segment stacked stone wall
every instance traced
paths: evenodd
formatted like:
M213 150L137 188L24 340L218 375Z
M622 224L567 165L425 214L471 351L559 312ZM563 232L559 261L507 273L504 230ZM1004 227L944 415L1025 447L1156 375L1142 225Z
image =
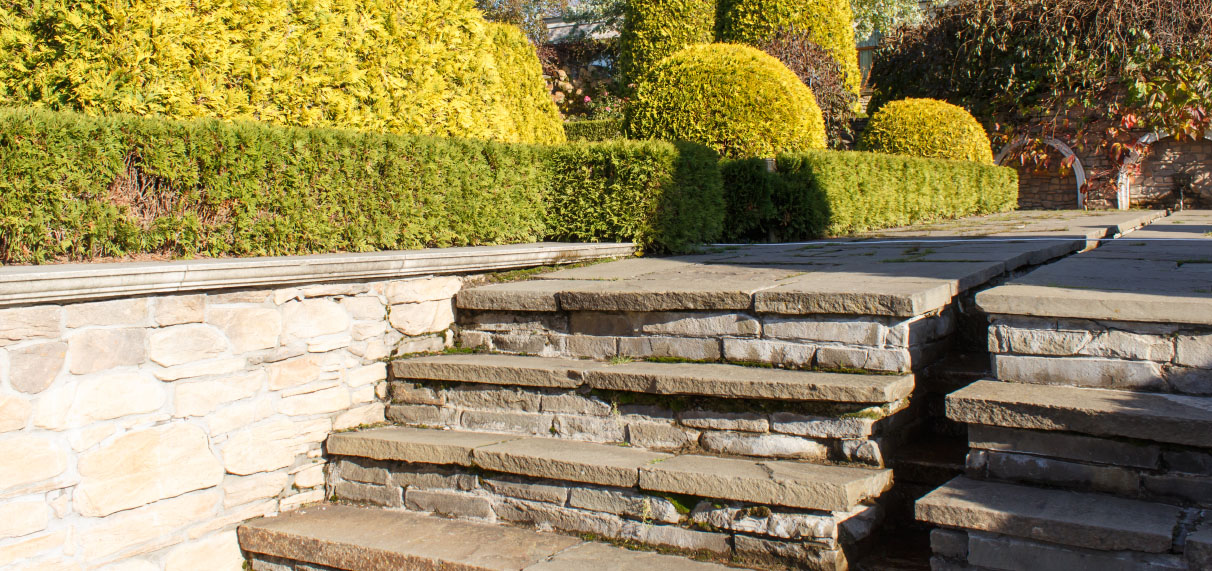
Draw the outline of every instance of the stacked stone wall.
M1169 138L1155 143L1142 163L1139 175L1132 181L1132 199L1134 207L1157 208L1174 208L1178 202L1178 194L1175 190L1178 175L1184 177L1191 186L1184 191L1185 208L1212 209L1212 140L1182 141Z
M331 432L384 421L386 359L396 354L440 350L450 345L454 297L461 285L460 277L326 284L284 288L210 292L0 309L0 564L9 569L83 569L122 563L124 569L241 569L243 562L233 529L242 521L325 500L325 462L320 445Z

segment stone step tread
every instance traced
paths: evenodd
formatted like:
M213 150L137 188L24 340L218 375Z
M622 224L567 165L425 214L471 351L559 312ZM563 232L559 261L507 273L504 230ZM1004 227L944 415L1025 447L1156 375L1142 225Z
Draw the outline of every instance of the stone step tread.
M241 525L238 531L241 548L246 552L353 571L393 571L404 569L555 571L569 569L624 571L663 569L678 571L725 571L728 567L670 555L633 551L601 543L589 542L573 537L507 526L445 519L413 513L335 505L320 505L279 516L254 520Z
M1067 431L1093 435L1131 438L1160 442L1204 447L1212 440L1212 397L1207 397L990 381L980 381L947 396L947 417L957 422L1039 430Z
M918 520L946 527L983 531L1078 547L1110 551L1127 550L1164 554L1172 548L1175 530L1183 516L1181 507L1105 495L975 480L960 476L917 501L915 509Z
M894 402L908 396L914 388L914 377L910 375L875 375L792 370L711 363L673 363L638 361L614 364L599 361L493 354L452 354L397 360L392 363L393 379L463 382L566 389L588 386L597 389L664 395L691 395L727 398L746 398L875 404Z
M644 490L815 510L848 511L866 500L880 496L891 484L891 470L813 464L793 461L769 461L658 453L635 447L515 435L393 427L332 434L327 441L328 454L415 463L459 465L524 476L628 488L637 486Z

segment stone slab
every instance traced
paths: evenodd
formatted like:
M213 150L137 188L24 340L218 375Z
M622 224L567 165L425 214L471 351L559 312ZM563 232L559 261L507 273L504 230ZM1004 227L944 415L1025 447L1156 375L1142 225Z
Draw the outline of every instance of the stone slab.
M585 372L585 382L597 389L672 395L698 395L728 398L751 398L785 400L868 403L887 403L903 398L912 392L914 384L912 375L873 375L826 373L717 364L634 362L591 369Z
M674 556L648 552L627 550L600 543L587 542L569 549L558 554L547 561L528 567L523 571L564 571L573 570L614 571L725 571L732 568L713 563L703 562Z
M575 389L583 384L582 378L584 371L602 366L592 361L508 355L474 355L447 355L399 360L392 362L393 378L404 380L426 380L464 382L534 387Z
M627 243L535 243L529 244L394 251L249 258L221 258L166 262L132 262L97 264L66 264L31 266L11 266L0 268L0 306L117 297L245 287L266 288L322 282L329 283L351 280L396 279L436 275L498 271L606 258L626 257L635 253L635 245Z
M1212 439L1212 398L1071 387L980 381L947 396L947 417L958 422L1037 430L1066 431L1098 436L1113 436L1176 444L1205 447Z
M475 465L481 468L506 473L561 480L621 487L634 487L638 480L638 470L643 466L671 458L671 455L622 446L545 438L527 438L504 442L476 449L473 454Z
M864 500L877 497L891 485L891 471L782 461L759 461L687 455L645 466L640 471L640 489L798 508L837 511L848 511Z
M381 460L436 464L450 464L471 466L473 449L521 438L515 435L392 427L362 431L331 434L326 445L329 454L339 456L351 456Z
M241 548L247 552L279 557L293 561L361 571L393 571L401 569L456 571L521 569L546 561L549 557L583 542L576 538L508 527L449 520L408 513L323 504L281 516L254 520L241 526L238 531Z
M961 476L919 500L915 508L917 520L947 527L983 531L1053 543L1108 551L1127 550L1154 553L1168 552L1172 547L1174 531L1184 512L1178 507L1110 496L972 480Z

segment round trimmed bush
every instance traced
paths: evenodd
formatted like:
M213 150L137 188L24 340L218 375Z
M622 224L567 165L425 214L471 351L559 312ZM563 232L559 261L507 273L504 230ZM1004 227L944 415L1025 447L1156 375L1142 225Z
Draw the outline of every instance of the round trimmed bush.
M660 61L639 83L627 120L627 131L636 138L695 142L711 147L724 156L733 158L772 157L781 152L824 148L826 142L822 115L812 92L794 73L772 56L752 47L730 44L711 44L688 47Z
M562 120L543 80L541 65L535 49L521 29L513 25L502 23L489 23L487 30L494 48L494 58L499 75L503 80L502 95L510 125L504 139L513 142L551 144L562 143L566 141Z
M687 46L699 44L711 43L714 38L716 7L714 2L709 0L628 0L619 41L619 69L624 84L636 81L657 62Z
M853 21L853 13L848 0L720 0L717 34L720 41L761 46L773 39L780 31L793 30L806 31L812 41L826 50L837 60L844 74L846 88L857 97L860 93L861 80Z
M905 99L886 104L872 116L859 144L860 150L920 157L962 160L989 164L993 162L991 143L984 129L972 115L961 107L933 99Z

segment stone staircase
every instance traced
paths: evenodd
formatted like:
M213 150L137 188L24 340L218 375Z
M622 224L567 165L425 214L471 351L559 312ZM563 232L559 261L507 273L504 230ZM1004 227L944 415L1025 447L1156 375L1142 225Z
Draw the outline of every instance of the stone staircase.
M967 472L916 502L917 518L939 527L932 532L933 570L1212 569L1212 311L1206 257L1212 246L1212 213L1187 213L1175 215L1094 251L1075 256L978 295L975 301L990 314L989 349L993 353L994 377L963 388L947 396L947 417L968 427ZM1179 238L1183 241L1151 241L1160 238Z

